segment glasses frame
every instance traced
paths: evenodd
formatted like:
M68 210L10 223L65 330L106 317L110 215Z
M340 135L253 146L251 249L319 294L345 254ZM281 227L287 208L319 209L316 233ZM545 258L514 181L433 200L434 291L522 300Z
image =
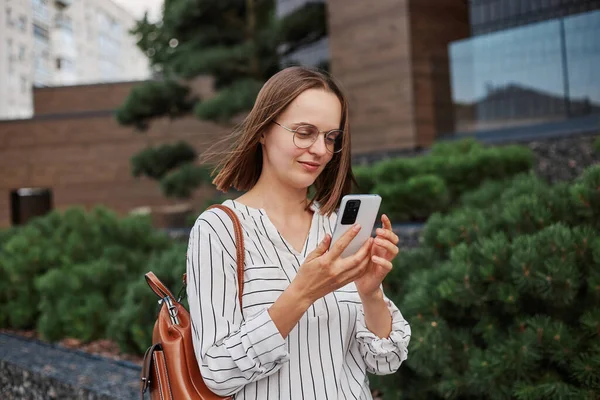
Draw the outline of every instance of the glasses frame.
M290 132L294 133L293 140L295 146L301 149L306 149L312 146L317 140L319 135L316 136L315 140L311 142L308 146L304 147L298 146L295 141L296 137L297 131L300 127L307 126L314 127L318 133L324 133L324 139L326 140L329 135L334 132L340 132L340 136L344 134L344 131L340 129L335 129L328 131L320 131L316 126L309 124L302 124L294 129L288 127L283 125L276 121L273 121L273 123ZM340 153L343 149L342 145L337 151L330 151L326 143L326 150L331 153L334 154Z

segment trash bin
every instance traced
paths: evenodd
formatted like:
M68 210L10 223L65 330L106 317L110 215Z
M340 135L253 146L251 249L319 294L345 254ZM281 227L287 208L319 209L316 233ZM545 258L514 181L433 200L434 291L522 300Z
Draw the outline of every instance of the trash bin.
M21 188L11 192L11 209L12 225L21 225L26 223L31 219L38 216L43 216L52 210L52 193L50 189L44 188Z

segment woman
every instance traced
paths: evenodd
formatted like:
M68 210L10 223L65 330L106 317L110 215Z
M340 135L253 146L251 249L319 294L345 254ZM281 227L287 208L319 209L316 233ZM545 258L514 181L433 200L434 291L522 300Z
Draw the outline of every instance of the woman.
M397 307L382 293L381 282L392 267L391 261L398 252L398 240L387 217L382 217L383 227L353 256L340 259L341 252L361 227L353 228L328 251L340 198L350 191L352 180L347 100L335 82L323 74L303 67L292 67L275 74L261 89L254 106L234 138L232 148L221 160L214 183L219 190L226 191L232 187L246 193L235 200L227 200L223 204L235 210L241 221L245 239L245 271L242 310L238 302L233 223L222 210L208 210L201 214L191 231L187 263L188 295L196 356L207 387L221 396L234 395L240 399L372 399L366 373L387 374L395 372L406 357L411 330ZM314 199L308 200L309 187L314 188Z

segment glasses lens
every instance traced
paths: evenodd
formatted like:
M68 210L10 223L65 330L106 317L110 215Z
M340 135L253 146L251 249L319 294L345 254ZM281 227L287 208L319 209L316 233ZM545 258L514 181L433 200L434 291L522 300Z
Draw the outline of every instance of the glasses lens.
M315 126L309 125L302 125L297 128L294 137L294 142L297 147L302 148L309 148L317 139L320 132ZM335 130L326 134L324 138L327 150L332 153L339 153L342 149L342 137L343 131L339 130Z
M297 128L294 137L294 141L296 146L300 148L307 148L311 146L316 140L319 134L318 130L316 127L308 125L302 125Z
M339 130L335 130L328 133L325 139L326 146L328 150L333 153L339 153L342 149L342 137L343 131Z

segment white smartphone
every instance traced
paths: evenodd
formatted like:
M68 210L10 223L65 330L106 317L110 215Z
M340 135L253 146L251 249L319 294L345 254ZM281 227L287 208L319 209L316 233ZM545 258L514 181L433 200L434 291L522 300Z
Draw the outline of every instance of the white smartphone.
M346 248L343 252L341 256L346 257L356 253L360 248L372 235L373 230L378 215L381 202L381 197L376 194L351 194L343 197L340 206L337 217L337 221L333 233L330 247L347 231L356 223L361 224L361 230Z

